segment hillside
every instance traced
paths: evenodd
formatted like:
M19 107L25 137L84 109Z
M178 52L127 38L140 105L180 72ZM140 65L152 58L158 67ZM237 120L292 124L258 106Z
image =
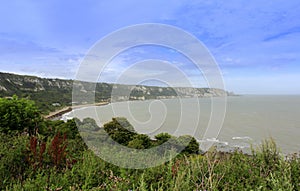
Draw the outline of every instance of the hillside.
M71 105L72 101L81 104L86 104L85 98L89 93L95 95L95 102L108 101L138 100L157 99L161 99L174 98L178 96L187 98L192 97L203 97L222 96L229 95L229 93L220 89L204 88L193 88L177 87L173 88L169 87L164 87L144 86L140 85L136 86L132 85L116 85L104 83L97 83L97 84L86 82L78 82L74 83L74 87L77 93L76 100L72 100L73 80L49 79L32 76L28 76L5 73L0 73L0 97L9 97L15 94L20 97L26 97L35 101L40 109L45 113L51 111L58 109L62 107Z

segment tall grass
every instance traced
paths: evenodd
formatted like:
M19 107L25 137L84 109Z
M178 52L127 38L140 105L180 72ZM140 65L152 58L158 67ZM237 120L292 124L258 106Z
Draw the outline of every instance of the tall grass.
M280 190L284 191L293 190L300 190L300 165L299 154L294 154L287 157L281 155L273 139L262 142L261 146L252 150L252 155L246 155L237 150L231 153L224 153L213 150L201 155L179 156L172 160L162 165L155 167L142 170L137 170L121 168L108 163L99 158L92 152L87 150L82 153L79 161L70 168L64 168L63 170L57 171L55 167L41 169L17 179L6 179L6 186L0 188L3 190L103 190L137 190L141 191L156 190L170 190L174 191L178 190L255 190ZM6 162L1 157L0 163Z

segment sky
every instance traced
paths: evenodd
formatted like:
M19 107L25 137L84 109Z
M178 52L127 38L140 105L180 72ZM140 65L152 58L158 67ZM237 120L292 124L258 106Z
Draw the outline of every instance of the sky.
M209 1L199 0L171 0L167 1L155 0L143 1L135 0L119 1L87 0L69 1L50 0L38 1L33 0L13 1L2 1L0 8L0 71L20 74L35 75L42 77L53 78L74 79L79 68L88 51L100 40L111 33L127 26L145 23L160 23L174 26L186 31L198 38L209 51L220 69L226 89L239 94L300 94L300 2L296 0L285 1L281 0L268 1L256 0L249 1L235 0L227 1L213 0ZM207 86L204 77L194 68L192 63L179 53L165 48L153 46L137 47L119 55L111 61L100 81L113 82L113 76L127 68L135 62L150 59L157 59L164 60L179 68L188 76L196 86ZM151 77L162 71L163 67L158 69L149 66L152 62L147 62L129 72L130 76L146 74ZM173 75L168 74L170 81Z

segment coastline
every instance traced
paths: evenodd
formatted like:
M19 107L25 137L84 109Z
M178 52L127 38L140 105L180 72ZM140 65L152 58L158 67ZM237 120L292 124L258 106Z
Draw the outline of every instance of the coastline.
M99 102L97 103L91 104L87 104L77 105L65 107L56 111L52 112L51 112L47 115L44 116L45 119L51 120L55 119L60 118L65 114L70 112L74 109L77 109L86 107L97 106L102 106L107 105L111 102Z
M51 112L47 115L44 116L45 119L53 120L54 119L59 119L65 114L70 112L74 109L78 109L86 107L97 106L102 106L110 104L112 102L103 101L105 102L100 102L92 104L85 104L70 106L65 107L61 109ZM126 100L129 101L135 102L137 101L141 101L158 100L170 100L175 98L162 98L160 99L155 99L137 100ZM209 96L205 97L197 97L200 98L211 98L224 97L222 96ZM195 97L185 97L182 99L188 99L193 98ZM226 97L230 97L234 95L228 95L230 96L224 96ZM119 102L123 102L121 101L117 101L113 103Z
M300 103L300 97L290 99L294 97L270 96L259 95L255 96L252 95L246 96L227 96L228 100L227 117L223 126L222 133L218 138L207 140L198 139L199 142L214 142L217 147L223 151L234 150L237 148L244 150L250 150L251 145L257 145L267 138L272 137L275 139L281 149L282 153L286 154L300 151L299 150L299 142L297 138L297 132L299 132L297 117L299 110L296 103ZM202 111L209 111L210 106L209 105L211 97L202 98L202 97L198 99L201 101L202 107ZM52 120L62 120L66 121L72 118L73 114L66 112L60 117L58 117ZM86 107L95 107L95 104L87 104L83 105L77 105L73 111L77 110L82 110ZM101 114L103 124L111 119L110 114L105 115ZM142 100L130 100L129 102L139 102L143 105ZM202 115L202 121L206 122L206 115ZM99 108L99 111L106 111L106 107ZM265 103L265 107L261 108L261 103ZM276 116L283 116L284 121ZM284 135L282 128L285 124ZM192 99L195 98L184 98L184 100ZM292 114L287 112L293 109ZM173 100L171 99L158 99L161 100ZM111 102L114 104L122 101L117 102ZM152 100L144 100L146 102ZM287 100L291 103L287 104ZM288 115L283 113L281 112L288 113ZM100 106L104 104L101 102ZM270 111L267 114L266 111ZM92 115L89 117L93 118ZM124 117L131 118L121 115Z

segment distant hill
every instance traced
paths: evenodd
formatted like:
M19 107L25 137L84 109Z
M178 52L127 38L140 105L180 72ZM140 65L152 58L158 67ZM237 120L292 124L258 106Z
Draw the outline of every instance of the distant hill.
M139 100L156 99L161 99L174 98L178 96L183 97L202 97L223 96L231 94L221 89L203 88L195 88L177 87L173 88L169 87L161 87L136 85L120 85L104 83L98 83L80 82L71 80L53 79L49 79L32 76L19 75L0 72L0 97L9 97L15 94L20 97L25 97L34 100L40 109L44 112L48 112L66 106L72 105L72 101L78 104L86 104L85 99L86 95L91 94L95 95L95 102L108 101ZM73 86L77 93L76 100L72 100L72 96ZM112 92L114 96L111 96Z

